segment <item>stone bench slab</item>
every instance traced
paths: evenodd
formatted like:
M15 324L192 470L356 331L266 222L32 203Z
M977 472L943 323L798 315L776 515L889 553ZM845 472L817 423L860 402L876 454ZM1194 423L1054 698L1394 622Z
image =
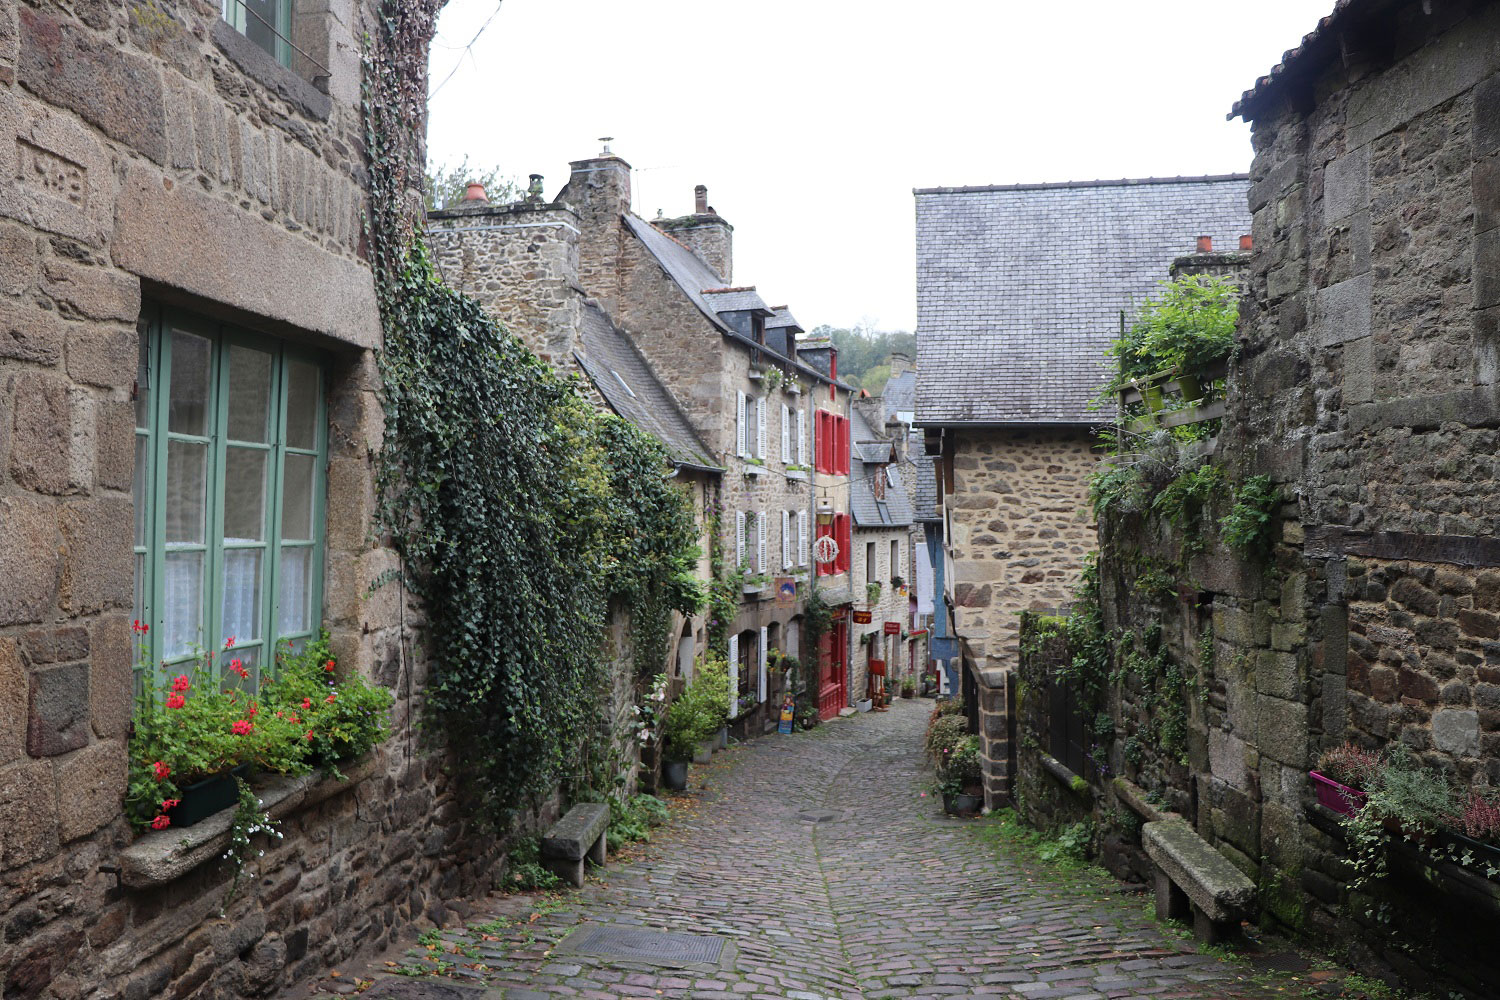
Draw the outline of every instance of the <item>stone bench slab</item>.
M575 805L546 833L541 842L541 854L546 857L561 858L574 861L581 860L607 829L610 815L608 805L600 803L580 803Z
M1148 855L1159 870L1169 878L1209 920L1219 924L1237 921L1248 915L1255 903L1256 887L1242 872L1204 840L1182 819L1167 819L1144 824L1142 831L1142 842Z

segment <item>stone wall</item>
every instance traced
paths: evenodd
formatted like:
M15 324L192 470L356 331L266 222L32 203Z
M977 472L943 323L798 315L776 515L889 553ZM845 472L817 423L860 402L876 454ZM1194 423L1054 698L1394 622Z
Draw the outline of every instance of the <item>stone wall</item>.
M359 98L361 37L371 29L371 4L334 0L299 15L296 41L319 63L286 70L224 23L214 4L92 4L70 9L53 3L0 5L0 262L0 640L0 978L6 998L265 995L344 960L358 948L382 946L413 921L444 916L443 900L485 884L495 845L471 836L438 759L417 746L412 728L426 671L415 638L423 614L392 585L369 590L396 557L370 542L374 484L370 458L383 433L373 356L380 329L372 281L360 250L365 167ZM263 789L287 835L248 868L254 876L220 920L227 883L222 815L196 827L133 838L121 812L131 705L132 493L138 322L145 303L165 303L326 352L330 434L324 619L341 665L396 690L395 736L343 784L305 779Z

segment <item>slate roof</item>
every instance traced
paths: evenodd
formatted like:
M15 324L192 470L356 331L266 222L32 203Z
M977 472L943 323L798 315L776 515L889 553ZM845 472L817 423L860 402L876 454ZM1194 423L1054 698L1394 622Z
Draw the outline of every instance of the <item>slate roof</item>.
M704 289L704 296L714 310L719 313L726 312L754 311L769 315L773 312L752 287L721 290L713 289Z
M724 281L711 266L689 248L638 217L626 213L624 220L628 230L643 243L683 292L725 336L753 348L764 350L763 346L737 332L718 314L722 311L735 311L716 301L730 294L723 291L705 295L705 290L724 289ZM848 390L849 386L831 379L826 375L792 358L786 358L795 365L800 373ZM749 292L762 309L770 310L751 288Z
M786 306L775 307L774 315L766 320L764 325L767 330L774 329L788 328L794 331L802 331L803 327L799 324Z
M664 442L675 464L719 472L718 467L667 389L656 377L628 337L611 323L607 315L595 305L585 302L578 346L574 355L614 413Z
M850 475L850 510L855 526L869 528L909 526L912 522L912 508L902 477L898 475L889 476L883 499L876 500L872 479L877 473L875 464L867 464L861 456L864 446L871 444L884 444L887 458L890 454L890 442L877 440L872 430L857 410L851 412L850 432L855 446L851 450Z
M882 392L884 411L887 420L894 419L898 413L915 411L916 374L915 370L908 370L892 377L886 383Z
M1119 331L1121 309L1128 314L1164 280L1173 259L1194 249L1197 235L1211 235L1218 246L1232 246L1250 230L1247 175L925 189L916 190L918 345L915 418L920 425L1091 424L1104 417L1088 405L1104 380L1105 352Z
M908 441L908 454L912 467L914 485L911 494L914 520L925 522L941 522L937 504L937 483L933 458L924 452L924 435L919 431L912 431Z

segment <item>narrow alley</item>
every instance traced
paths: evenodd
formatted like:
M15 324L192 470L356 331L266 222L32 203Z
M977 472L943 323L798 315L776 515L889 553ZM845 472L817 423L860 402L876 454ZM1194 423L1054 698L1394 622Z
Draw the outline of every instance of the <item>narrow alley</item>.
M967 996L1216 998L1298 994L1312 982L1217 960L1150 920L1149 897L1091 871L1059 874L994 841L994 819L962 820L943 816L919 750L930 702L897 700L888 714L862 714L803 735L759 738L716 756L705 791L674 799L674 819L634 861L612 863L580 892L551 900L528 895L494 896L476 903L463 928L424 937L438 948L380 955L365 972L348 969L314 988L353 992L361 977L374 978L366 997L447 1000L470 996L465 980L488 987L487 997L526 1000L548 997L814 998ZM678 952L672 959L612 956L600 930L642 931L624 943ZM408 978L443 963L447 978ZM693 935L692 939L661 940L658 932Z

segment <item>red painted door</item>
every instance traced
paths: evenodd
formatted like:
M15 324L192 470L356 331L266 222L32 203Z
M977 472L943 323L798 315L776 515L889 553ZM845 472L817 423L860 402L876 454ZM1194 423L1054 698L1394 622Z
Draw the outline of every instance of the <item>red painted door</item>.
M826 633L821 637L819 647L820 680L819 695L819 708L820 718L825 720L833 718L848 704L847 691L847 673L845 661L845 651L847 647L848 624L846 619L839 618L834 620Z

